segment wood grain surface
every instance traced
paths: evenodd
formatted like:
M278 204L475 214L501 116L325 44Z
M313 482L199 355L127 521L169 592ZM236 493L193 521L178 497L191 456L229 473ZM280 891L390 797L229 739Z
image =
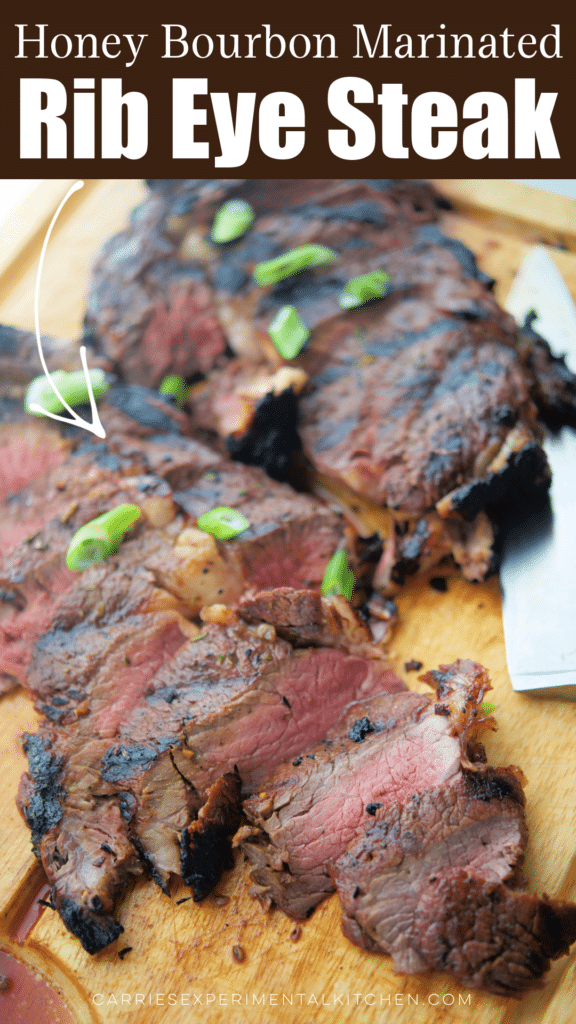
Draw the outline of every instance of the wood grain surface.
M61 994L79 1024L155 1024L200 1021L204 1024L262 1024L269 1019L284 1024L373 1024L384 1021L394 1024L571 1024L576 983L576 953L555 962L545 987L519 1002L466 990L441 974L408 977L394 974L389 958L361 952L341 937L337 897L327 900L300 930L277 910L265 914L247 893L247 870L240 857L205 904L177 903L189 894L176 879L168 898L152 882L140 881L124 897L118 911L125 932L113 946L90 958L48 908L20 944L15 937L24 916L34 904L43 883L42 872L30 852L30 837L14 806L15 791L26 762L18 741L22 733L34 729L36 715L22 691L2 699L0 722L1 811L0 856L0 947L31 966ZM422 662L424 671L463 656L482 662L491 674L498 731L487 738L489 760L497 765L519 764L527 777L527 809L530 837L526 867L531 891L576 900L576 756L576 702L540 699L513 693L506 669L498 580L476 585L464 583L448 565L433 572L448 576L448 592L436 593L425 579L410 582L398 600L401 621L391 641L390 662L411 688L426 689L403 665L412 658ZM532 243L545 241L576 299L576 202L503 180L448 181L437 183L456 208L443 216L443 228L475 250L482 268L497 279L497 295L502 302L519 265ZM55 228L46 259L41 292L40 322L43 332L74 340L80 333L91 262L101 242L125 224L129 210L146 192L141 181L93 180L75 194ZM38 255L50 217L71 182L52 181L28 203L0 243L0 321L31 329L33 325L33 298ZM240 963L233 954L234 946L242 950ZM118 954L124 946L132 949L121 959Z

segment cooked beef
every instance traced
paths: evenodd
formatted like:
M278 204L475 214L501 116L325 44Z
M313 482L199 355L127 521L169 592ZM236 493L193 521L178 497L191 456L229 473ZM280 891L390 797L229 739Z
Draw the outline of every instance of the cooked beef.
M239 317L238 298L243 302L249 272L256 262L278 254L283 247L308 240L308 224L323 216L321 203L329 203L331 212L327 235L338 235L341 223L355 221L357 237L364 230L371 238L386 229L388 221L403 224L409 217L413 220L431 219L435 204L434 193L425 183L407 185L405 181L335 182L328 180L278 180L262 181L245 180L172 180L152 191L148 199L134 212L130 226L105 245L95 266L85 325L87 340L119 364L127 382L157 384L165 373L178 373L188 378L208 370L219 361L228 340L235 351L254 357L261 349L252 324L253 307L258 295L254 287ZM210 243L209 233L216 210L227 198L247 198L259 215L257 224L246 239L220 246ZM290 207L291 217L289 228L275 230L276 211Z
M536 315L532 313L527 318L521 334L520 346L524 349L526 360L535 381L534 397L541 417L553 430L566 424L576 425L576 378L566 365L564 356L553 355L549 345L531 327Z
M139 534L146 527L144 522L157 516L174 517L174 506L169 486L162 479L142 473L142 463L127 455L119 472L105 464L93 462L91 454L74 456L51 477L44 499L40 487L32 487L30 492L22 491L12 499L12 518L9 524L12 540L18 540L19 527L18 515L21 504L25 509L27 496L31 499L30 511L33 518L25 523L27 538L12 546L9 537L3 538L9 550L5 551L0 568L0 672L11 675L23 683L35 641L49 628L55 612L57 598L72 590L78 582L78 575L65 566L64 555L77 529L101 513L124 502L138 503L143 511L143 520L132 528L131 534ZM55 497L54 508L45 505L52 493Z
M479 706L490 683L484 670L474 663L465 661L442 667L435 679L438 700L414 693L379 694L353 705L335 726L327 730L322 743L301 753L295 760L283 765L260 783L259 791L244 802L244 809L250 825L241 828L236 839L253 865L251 876L256 885L253 891L266 906L273 902L297 921L303 919L335 888L328 872L328 863L345 851L347 845L364 830L375 810L410 798L434 786L450 788L460 777L462 759L472 732L487 719Z
M457 776L450 784L433 787L413 796L408 800L377 811L374 821L331 866L331 872L344 909L343 930L351 940L373 951L385 947L379 943L381 934L388 952L393 952L398 969L405 971L424 969L412 944L412 919L421 894L446 870L466 868L492 882L522 883L521 871L527 839L524 811L524 794L516 776L510 769L494 769L482 764Z
M229 344L243 357L222 362L220 349L211 361L222 367L192 394L195 422L222 435L233 458L262 466L276 479L293 479L297 470L292 455L303 445L310 462L333 482L342 482L376 502L395 506L409 535L436 504L449 524L437 519L423 557L407 557L389 540L377 582L390 592L410 573L426 567L447 552L453 553L467 579L482 579L494 568L493 539L483 509L494 519L511 496L522 502L524 493L548 483L548 468L538 441L532 398L544 393L534 376L529 345L520 358L512 323L493 302L471 254L428 222L435 217L433 196L414 183L369 182L169 182L154 191L126 235L110 244L111 259L125 261L127 237L132 239L127 273L138 294L150 289L160 259L165 290L180 285L173 260L179 252L181 271L191 253L197 258L195 273L212 292L212 303ZM305 271L266 290L255 287L250 277L254 263L311 240L338 250L340 262L329 270ZM296 304L314 334L303 356L289 367L283 365L265 333L273 314L284 303ZM220 202L230 195L250 199L257 215L253 230L237 242L218 247L207 242L211 220ZM388 271L391 281L389 297L359 310L343 313L336 300L347 278L377 267ZM116 313L131 324L130 354L114 354L128 379L149 378L148 357L134 349L134 338L145 329L116 285ZM98 320L101 280L115 281L104 274L105 256L95 274L92 327L109 352L107 312ZM179 358L164 312L151 321L165 341L162 351ZM554 367L555 378L569 394L563 375ZM297 397L303 389L299 430ZM122 345L115 325L112 346Z
M531 379L519 356L512 320L500 310L479 281L467 277L449 250L427 240L401 253L387 253L381 262L392 280L408 277L414 287L408 294L392 290L389 296L323 325L315 333L301 362L305 369L311 365L311 390L301 399L300 435L306 455L323 476L343 483L376 503L392 508L407 518L420 516L436 507L444 517L451 511L439 503L451 492L480 485L478 502L451 506L468 520L483 509L495 508L522 484L528 488L548 483L548 473L531 395ZM466 315L472 305L479 307L477 317Z
M541 446L537 410L551 423L574 419L576 384L561 360L554 357L539 339L520 334L490 294L490 284L465 246L444 236L434 223L436 200L421 184L350 180L305 182L172 182L154 189L131 230L138 261L152 248L142 238L160 239L171 255L163 270L178 252L183 263L193 253L233 357L220 350L213 360L214 371L191 391L190 405L196 424L223 437L233 458L262 466L276 479L296 479L301 449L314 471L307 485L345 488L395 512L395 521L416 543L387 538L377 582L380 589L392 591L408 576L452 552L466 579L481 580L496 567L492 522L498 524L511 502L522 506L549 483L549 469ZM264 289L256 286L251 275L255 264L309 241L326 245L338 252L339 262L298 273ZM266 331L275 313L286 303L296 306L313 335L301 355L287 366L274 348ZM253 228L239 241L216 247L207 240L214 211L226 197L243 197L252 202L257 216ZM337 300L348 278L376 269L385 271L391 280L387 296L344 312ZM117 353L118 363L130 380L151 373L144 354L136 366L132 340L127 354ZM107 324L95 328L106 353L117 340L107 343ZM426 520L430 539L419 546L418 529ZM93 318L97 323L98 287L95 283ZM125 237L115 246L121 256L127 247ZM175 349L165 330L166 352ZM138 271L141 291L148 272Z
M319 587L327 562L337 548L344 546L361 583L366 581L370 566L364 555L364 549L342 517L317 500L270 480L261 469L236 465L194 439L168 435L146 438L111 434L105 443L85 442L64 463L4 502L4 522L0 534L0 549L5 553L0 570L0 674L23 682L35 640L51 627L55 599L78 585L78 575L66 569L63 558L72 537L79 527L104 511L127 500L141 506L143 516L117 554L123 572L140 565L155 574L157 581L181 602L188 616L196 615L204 604L234 602L250 587ZM235 506L247 516L251 526L234 540L222 542L195 527L198 516L219 505Z
M27 386L33 378L42 374L43 369L39 359L35 335L21 329L0 325L0 456L3 477L0 481L0 502L19 491L34 480L39 480L39 493L42 485L40 478L63 463L71 451L79 447L86 452L88 442L97 440L74 425L28 414L24 408L24 398ZM114 383L109 372L112 384L105 396L98 401L100 419L108 436L118 434L148 436L153 433L187 431L189 419L160 395L147 388ZM63 341L43 336L43 348L49 369L77 371L81 367L77 347ZM104 357L90 356L89 365L110 371L111 363ZM91 447L94 458L100 461L106 457L106 446L98 442L98 447ZM91 412L89 406L78 411L91 422Z
M375 821L330 868L343 908L343 933L362 948L392 955L396 971L416 973L430 969L446 971L464 985L506 996L517 996L530 987L539 987L539 980L550 967L550 960L567 952L570 944L576 940L576 907L519 892L525 881L521 870L527 838L522 787L514 770L475 765L473 771L467 768L453 784L434 787L406 801L377 811Z
M551 966L550 961L568 953L571 945L576 939L576 905L533 895L516 893L504 885L499 885L462 873L452 872L438 879L421 900L416 915L416 942L423 955L427 966L449 972L465 985L502 995L520 997L527 989L544 987L542 979Z
M74 446L73 438L67 435L66 429L61 429L56 423L45 418L34 418L24 412L21 398L4 398L0 399L0 458L2 469L0 480L0 502L4 503L5 499L27 485L31 481L64 462L67 456Z
M464 578L475 582L485 579L495 567L496 557L494 548L495 532L492 523L484 511L479 512L470 523L460 519L442 519L435 510L413 521L395 521L387 534L382 555L373 576L373 585L377 590L390 594L398 590L410 576L427 571L448 555L452 554Z
M383 622L393 623L395 617L390 613L386 616L371 616L368 610L368 625L363 621L345 598L339 595L324 598L318 590L299 590L287 587L282 587L274 590L252 593L241 600L239 604L240 615L248 621L258 621L271 623L280 635L287 638L295 646L339 646L369 658L379 656L382 652L374 645L388 639L388 632L380 628ZM370 629L376 624L380 627L376 637Z
M233 866L232 852L229 840L239 826L242 815L240 802L241 780L237 769L233 772L227 772L213 784L203 805L198 813L198 817L182 830L180 872L185 883L192 888L195 902L201 902L209 893L225 869Z
M536 412L552 423L572 421L576 411L576 384L561 360L552 356L542 341L519 333L489 294L490 284L465 246L446 237L434 222L435 206L412 181L404 184L406 204L394 205L394 190L380 191L376 181L318 182L304 201L309 182L293 183L294 195L267 182L269 190L256 184L209 182L194 202L196 183L171 184L160 190L166 206L188 191L189 211L178 227L201 249L223 330L238 357L222 361L206 382L195 387L190 403L197 423L226 439L233 458L261 465L276 478L292 478L298 467L290 455L301 449L326 485L343 484L377 504L395 509L397 523L412 536L422 518L435 520L431 540L419 557L396 552L394 538L388 540L377 585L392 592L410 574L452 552L466 579L481 580L496 567L492 521L498 524L511 501L521 507L550 482ZM256 288L250 276L255 263L308 241L328 245L339 253L339 263L301 272L267 289ZM253 201L257 216L253 228L236 244L207 248L206 235L220 190ZM313 336L299 357L285 365L265 334L276 312L286 303L295 305ZM343 313L336 299L350 277L376 268L385 270L391 280L387 297Z
M33 760L21 786L20 803L50 882L53 902L71 930L91 953L119 934L112 907L128 878L147 868L164 889L171 872L182 873L193 886L196 899L204 896L231 854L227 837L237 826L239 812L237 770L248 793L285 757L294 757L304 744L317 742L352 702L374 693L404 691L404 685L381 657L369 660L340 648L292 648L269 624L248 625L224 607L210 609L201 633L181 615L181 609L144 568L137 575L98 565L84 575L82 587L62 601L52 629L38 641L26 681L45 717L37 736L28 741L29 749L39 753L40 771Z
M0 391L3 396L17 398L22 394L32 379L44 372L39 355L35 333L0 323ZM64 340L42 335L42 346L45 359L50 371L63 370L71 372L81 369L81 365L78 347ZM112 367L106 357L93 355L89 359L89 365L100 367L109 371Z

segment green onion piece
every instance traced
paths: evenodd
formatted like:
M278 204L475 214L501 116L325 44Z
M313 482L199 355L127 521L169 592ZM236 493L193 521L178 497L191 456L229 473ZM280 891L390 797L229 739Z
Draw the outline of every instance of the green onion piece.
M494 704L487 702L483 702L481 706L483 711L488 715L490 715L495 711L496 707Z
M224 243L232 241L244 235L253 224L255 215L251 205L243 200L235 199L227 202L218 210L213 223L210 236L212 241L216 243Z
M73 571L82 571L114 552L128 530L141 515L140 507L133 504L125 503L99 516L78 530L72 539L66 555L66 565Z
M264 285L273 284L283 279L293 275L307 268L338 261L339 257L335 251L327 247L316 244L308 244L293 249L282 255L269 261L258 264L255 268L253 274L254 279L258 285Z
M68 372L59 370L50 374L62 397L71 408L90 402L90 397L84 371ZM33 380L27 389L24 401L26 410L34 415L42 415L42 413L30 409L31 404L41 405L45 411L57 414L63 411L64 407L53 390L46 376L42 375ZM94 398L97 399L107 391L109 385L106 381L104 371L99 368L87 371L90 381Z
M362 305L371 300L383 297L388 292L389 276L383 272L375 271L350 279L346 284L338 300L341 307L345 309L355 308Z
M185 403L188 392L188 389L184 380L181 376L175 375L168 375L162 379L159 389L159 394L167 396L171 396L175 399L177 407L182 409Z
M322 593L325 597L340 594L346 597L349 602L352 598L355 584L355 576L349 566L347 557L345 551L337 551L328 562L324 575L321 587Z
M230 507L217 507L199 517L197 524L198 528L212 535L221 540L231 539L250 527L250 522L240 511Z
M282 307L278 312L269 326L268 332L278 352L286 359L293 359L298 355L310 336L310 332L302 320L295 306L288 305Z

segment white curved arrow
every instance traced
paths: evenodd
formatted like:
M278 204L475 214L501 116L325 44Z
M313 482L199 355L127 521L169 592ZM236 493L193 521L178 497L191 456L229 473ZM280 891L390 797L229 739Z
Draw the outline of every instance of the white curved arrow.
M40 283L46 249L55 223L62 209L70 196L84 186L84 181L77 181L68 191L62 200L53 217L49 227L43 244L38 267L34 300L35 332L40 359L45 375L57 397L64 407L71 415L72 419L58 415L46 410L41 406L32 402L29 407L30 411L38 412L55 420L67 423L72 423L83 429L90 431L100 438L105 438L106 434L99 417L88 370L85 345L80 347L80 357L88 391L93 420L91 424L85 420L64 400L48 370L43 352L39 324L39 299Z

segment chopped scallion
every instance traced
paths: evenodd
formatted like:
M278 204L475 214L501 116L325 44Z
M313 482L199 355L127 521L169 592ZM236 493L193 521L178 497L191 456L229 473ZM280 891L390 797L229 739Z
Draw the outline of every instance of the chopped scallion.
M223 204L216 214L212 227L210 237L213 242L223 244L234 240L245 234L253 224L255 214L250 204L243 200L233 199Z
M268 332L278 352L286 359L294 359L302 349L310 336L310 332L302 320L295 306L288 305L282 307L278 312L269 326Z
M197 527L221 540L231 539L250 527L250 522L240 511L230 507L217 507L199 517L197 521Z
M275 283L308 268L338 261L339 257L335 251L327 247L316 244L307 244L291 250L280 256L268 261L258 264L255 268L253 273L254 279L258 285L266 285Z
M60 370L50 374L62 397L72 408L89 402L90 398L86 379L83 371L67 372ZM29 407L33 404L40 405L47 412L58 414L64 410L64 406L54 391L48 379L44 374L32 380L27 390L24 401L26 410L34 415L42 415L42 413ZM104 394L108 388L103 369L97 368L88 371L90 381L95 400Z
M159 393L168 397L173 397L178 408L183 408L187 397L188 389L183 378L177 375L167 375L162 381L159 388Z
M74 536L69 546L66 557L66 565L73 571L82 571L116 551L125 534L142 513L138 505L126 503L103 514L80 528Z
M352 597L355 584L355 576L349 566L347 556L344 551L337 551L328 562L324 575L321 587L322 593L325 597L341 594L346 597L349 602Z
M345 309L355 308L362 305L371 300L383 297L388 291L389 280L388 275L383 272L375 271L350 279L346 284L338 300L341 307Z
M490 715L495 711L496 707L495 705L489 702L483 702L481 706L483 711L488 715Z

